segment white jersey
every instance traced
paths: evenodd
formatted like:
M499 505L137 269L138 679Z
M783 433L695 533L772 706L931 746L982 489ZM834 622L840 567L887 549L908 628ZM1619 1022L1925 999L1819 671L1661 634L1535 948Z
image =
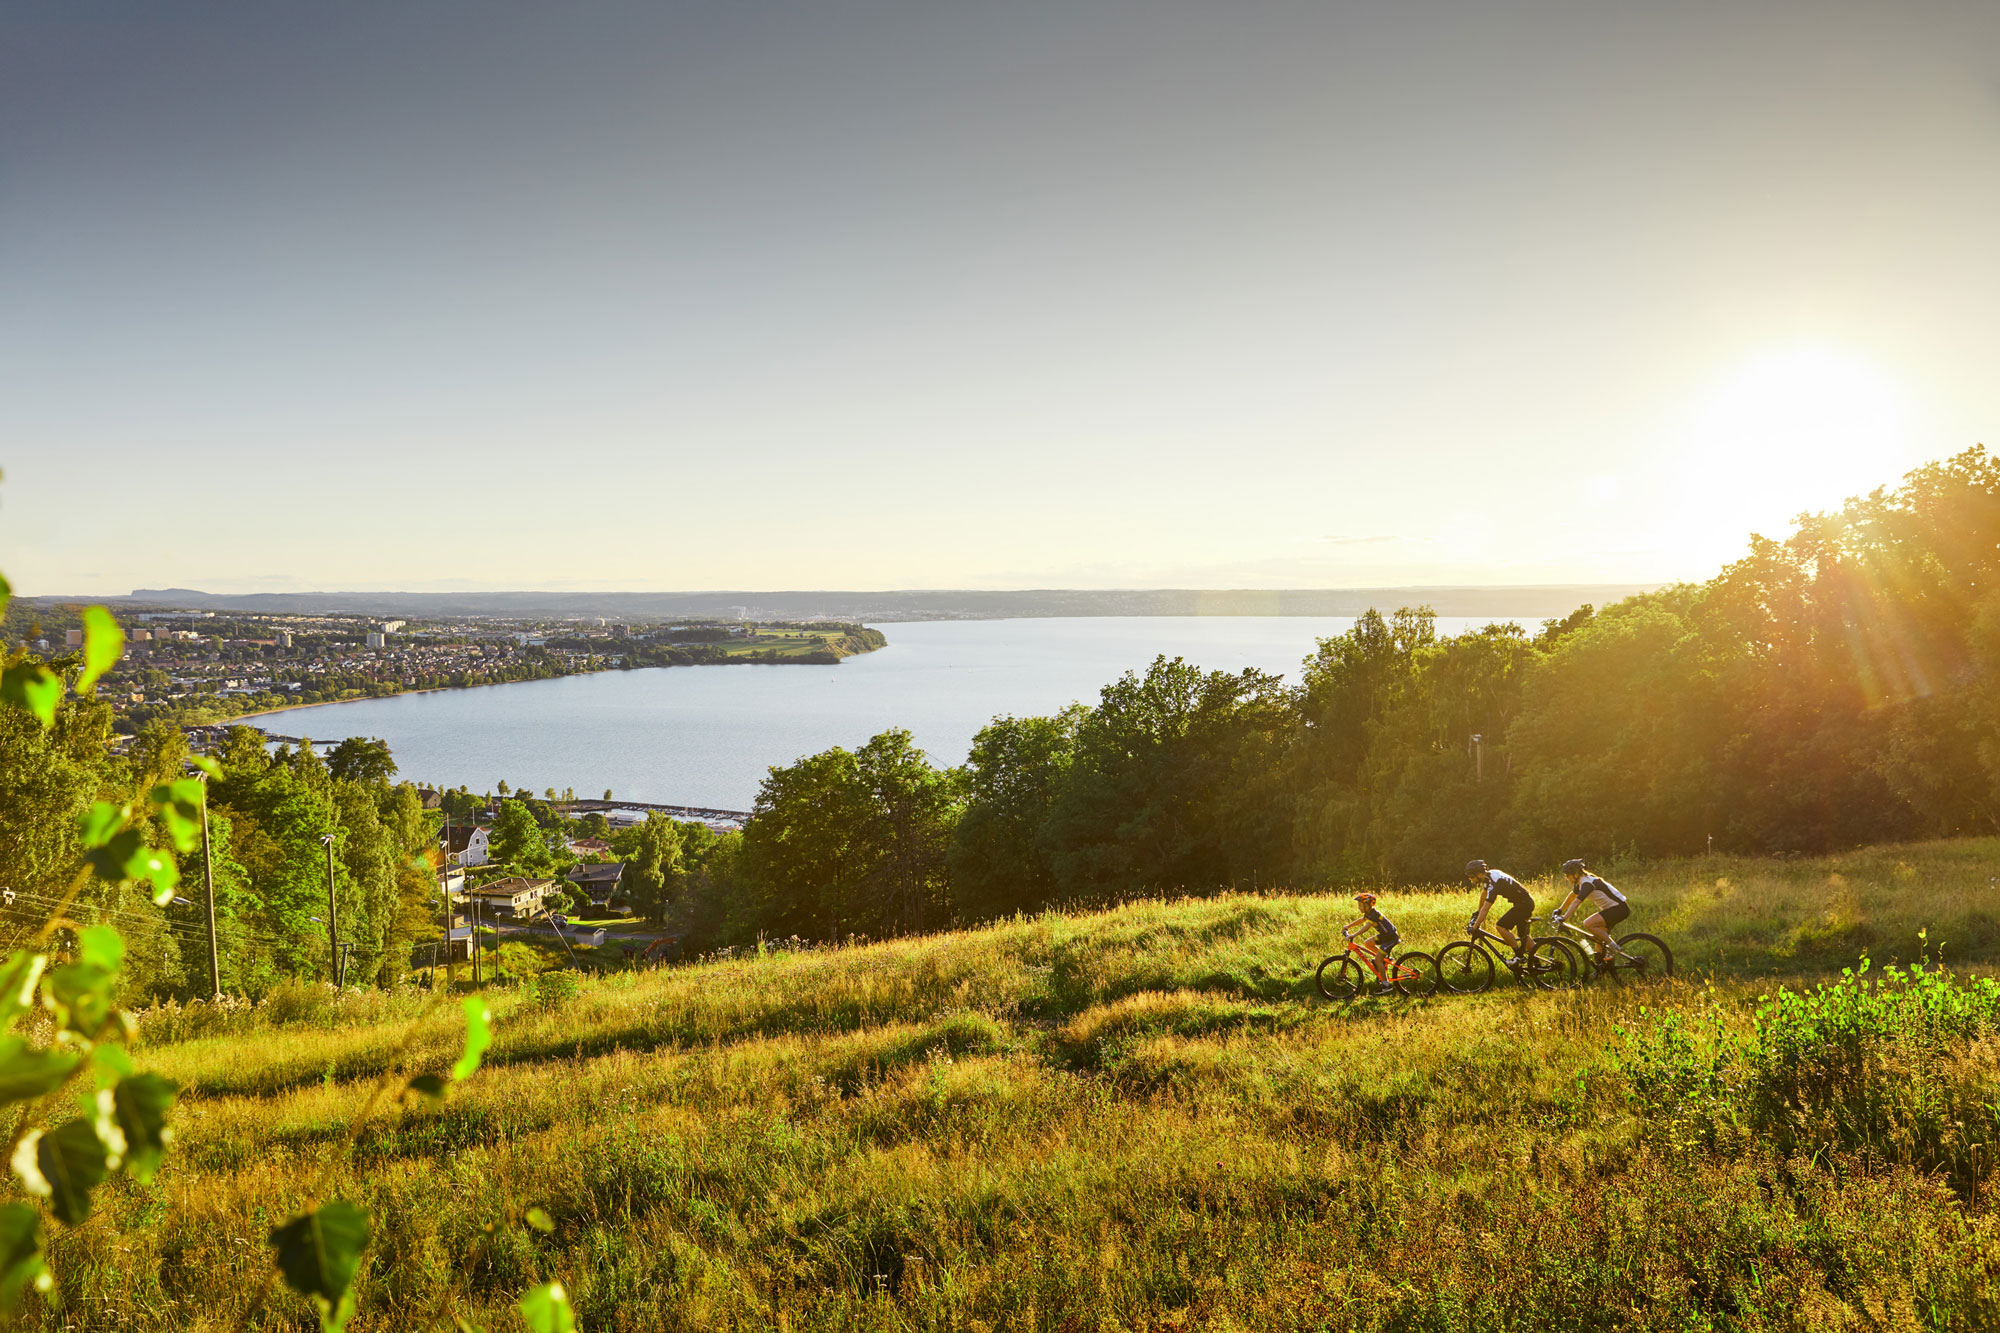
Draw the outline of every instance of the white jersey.
M1606 906L1626 905L1627 901L1624 895L1606 880L1599 876L1593 874L1584 876L1579 880L1575 891L1579 901L1586 901L1593 897L1601 898Z

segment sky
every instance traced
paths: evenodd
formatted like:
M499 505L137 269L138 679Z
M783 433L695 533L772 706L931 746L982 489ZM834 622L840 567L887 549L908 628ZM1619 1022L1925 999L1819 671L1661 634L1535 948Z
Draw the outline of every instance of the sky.
M2000 4L1806 3L985 3L178 3L0 0L0 569L22 593L499 588L1319 587L1704 579L1761 533L1978 443L2000 446Z

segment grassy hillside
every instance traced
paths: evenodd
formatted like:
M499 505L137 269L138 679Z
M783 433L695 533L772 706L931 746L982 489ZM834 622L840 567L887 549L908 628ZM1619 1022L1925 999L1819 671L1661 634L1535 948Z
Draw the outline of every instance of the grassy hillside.
M1687 980L1637 993L1602 990L1327 1006L1309 995L1310 971L1350 913L1345 897L1235 896L1042 918L897 943L730 961L602 980L562 1004L498 994L499 1037L483 1070L441 1107L369 1103L376 1073L444 1067L458 1047L458 1022L417 995L287 1002L252 1015L150 1014L138 1058L185 1084L176 1150L152 1188L111 1188L102 1221L60 1237L52 1257L68 1307L48 1328L303 1328L304 1305L268 1279L267 1229L324 1196L364 1201L377 1222L353 1329L518 1327L511 1300L533 1281L562 1279L586 1329L1582 1329L1990 1327L2000 1320L2000 1231L1990 1153L2000 1142L2000 1004L1995 992L1899 985L1757 1019L1760 996L1834 976L1865 947L1880 961L1918 956L1920 932L1971 975L2000 962L2000 840L1886 848L1813 862L1706 861L1624 869L1635 921L1676 945ZM1446 890L1384 895L1410 946L1435 948L1463 926L1469 896ZM555 1219L549 1235L523 1224L536 1205Z

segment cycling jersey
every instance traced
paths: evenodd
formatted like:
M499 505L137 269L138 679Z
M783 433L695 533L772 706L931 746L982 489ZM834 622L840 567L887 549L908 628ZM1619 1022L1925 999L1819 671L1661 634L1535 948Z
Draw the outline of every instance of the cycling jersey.
M1363 916L1375 926L1377 945L1386 949L1399 942L1400 936L1392 922L1372 906L1363 909Z
M1626 906L1627 901L1624 895L1606 880L1594 874L1583 876L1578 882L1574 891L1577 898L1580 902L1588 899L1594 895L1603 899L1608 906Z
M1486 873L1489 881L1482 900L1489 904L1497 897L1504 897L1514 906L1528 905L1532 911L1533 900L1529 892L1515 879L1503 872L1489 869Z

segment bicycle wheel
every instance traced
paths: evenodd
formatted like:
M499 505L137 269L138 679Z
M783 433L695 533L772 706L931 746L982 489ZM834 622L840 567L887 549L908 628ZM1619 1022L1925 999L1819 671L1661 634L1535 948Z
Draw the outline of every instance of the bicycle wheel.
M1318 967L1315 979L1318 992L1328 1000L1349 1001L1363 993L1370 980L1365 970L1352 956L1344 954L1326 958Z
M1454 994L1480 994L1490 988L1494 980L1494 965L1490 955L1466 941L1456 941L1442 948L1436 956L1439 981L1445 990Z
M1653 936L1641 933L1620 938L1617 945L1632 957L1628 959L1613 955L1608 960L1605 968L1620 985L1636 985L1668 979L1673 975L1672 952L1664 942Z
M1548 990L1566 989L1577 985L1578 963L1570 946L1564 941L1553 939L1540 939L1531 941L1522 972L1522 980L1539 989Z
M1400 955L1395 961L1392 973L1393 984L1398 993L1406 997L1425 997L1435 994L1439 986L1438 962L1428 953L1418 951Z

